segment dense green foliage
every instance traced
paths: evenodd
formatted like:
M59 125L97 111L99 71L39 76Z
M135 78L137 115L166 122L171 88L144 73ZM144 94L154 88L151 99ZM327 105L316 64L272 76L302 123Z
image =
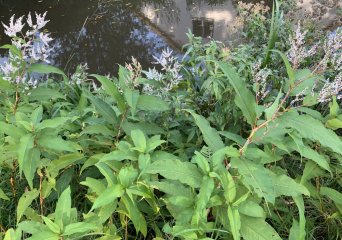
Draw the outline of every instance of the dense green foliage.
M322 50L302 61L292 59L283 53L288 50L290 44L284 36L292 30L285 27L280 10L274 7L272 19L263 20L255 15L245 30L247 39L255 34L253 24L259 21L266 26L259 31L271 29L270 33L262 32L263 38L254 39L254 45L243 45L230 50L213 41L206 44L189 33L189 44L184 47L186 54L181 63L172 58L170 52L164 52L159 62L170 64L164 66L160 75L142 71L137 62L119 69L118 77L88 75L81 66L70 78L57 68L39 63L28 64L14 45L4 45L16 59L17 69L13 78L27 76L34 78L50 72L49 78L33 88L20 81L9 81L0 76L0 239L11 240L28 239L32 240L85 239L242 239L340 239L342 226L342 141L338 133L342 122L342 114L338 104L340 93L329 95L330 104L322 94L329 85L322 80L337 78L342 71L324 58L328 53ZM266 70L270 73L262 80ZM321 69L323 60L327 66ZM337 30L334 35L342 35Z

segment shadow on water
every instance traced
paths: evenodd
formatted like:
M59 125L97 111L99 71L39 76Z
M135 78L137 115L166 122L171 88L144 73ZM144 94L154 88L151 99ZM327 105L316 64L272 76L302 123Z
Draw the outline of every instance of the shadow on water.
M52 0L0 0L0 21L7 23L12 15L20 16L36 11L41 13L48 11L47 17L50 21L47 26L54 39L55 52L52 57L52 63L68 72L73 71L77 64L87 62L91 72L104 74L117 72L118 64L123 65L131 60L131 56L136 57L141 63L143 68L151 67L153 60L153 55L158 55L165 47L177 48L186 42L186 32L190 29L198 35L205 37L210 36L218 40L223 40L229 36L226 26L234 17L234 8L231 0L151 0L140 1L132 0ZM11 41L3 33L3 28L0 24L0 46Z

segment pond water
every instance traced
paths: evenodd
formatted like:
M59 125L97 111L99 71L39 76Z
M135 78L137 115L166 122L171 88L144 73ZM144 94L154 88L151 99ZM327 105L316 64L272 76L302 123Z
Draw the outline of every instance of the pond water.
M87 63L90 69L89 71L104 74L117 72L118 64L123 65L131 60L131 56L136 57L141 63L144 69L150 67L154 55L158 56L162 49L169 47L177 51L187 40L186 33L189 29L199 36L210 37L224 42L230 39L229 27L232 23L236 14L235 7L231 0L149 0L143 1L129 0L0 0L0 22L8 23L10 17L14 14L18 17L36 11L40 13L48 11L47 17L50 21L47 26L54 39L55 50L52 57L54 65L58 66L68 72L72 71L78 63ZM11 41L3 33L3 26L0 25L0 46Z

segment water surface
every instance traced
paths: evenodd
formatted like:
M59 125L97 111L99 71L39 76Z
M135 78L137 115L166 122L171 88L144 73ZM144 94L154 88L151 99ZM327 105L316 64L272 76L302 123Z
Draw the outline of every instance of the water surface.
M186 33L189 29L199 36L216 39L224 42L229 40L230 34L228 26L232 23L236 13L232 0L147 0L143 1L129 0L0 0L0 21L8 23L10 17L15 13L17 17L36 11L41 13L48 11L47 17L50 21L46 27L53 35L55 49L52 63L68 72L72 72L79 63L87 63L91 72L104 74L117 72L118 64L123 65L131 60L131 56L136 57L141 63L144 68L152 67L153 55L158 55L162 49L168 47L178 50L187 40ZM1 24L0 29L0 46L11 41L3 33L3 28Z

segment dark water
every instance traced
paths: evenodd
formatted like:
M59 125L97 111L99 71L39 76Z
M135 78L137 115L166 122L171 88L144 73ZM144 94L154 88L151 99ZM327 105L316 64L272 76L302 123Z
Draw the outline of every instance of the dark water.
M131 60L131 56L136 57L141 63L144 69L150 67L153 60L153 55L158 55L166 47L176 49L186 42L186 32L190 29L198 35L205 37L212 37L224 41L230 37L226 26L233 21L235 14L234 3L229 0L206 1L202 0L148 0L144 1L133 0L129 1L125 0L0 0L0 22L8 23L10 17L14 14L18 17L36 11L40 13L48 11L47 17L50 21L47 26L54 39L55 51L53 55L53 64L69 72L74 70L76 65L80 63L87 63L91 72L101 73L99 74L115 73L119 64L123 65ZM0 46L11 41L3 33L3 26L0 25Z

